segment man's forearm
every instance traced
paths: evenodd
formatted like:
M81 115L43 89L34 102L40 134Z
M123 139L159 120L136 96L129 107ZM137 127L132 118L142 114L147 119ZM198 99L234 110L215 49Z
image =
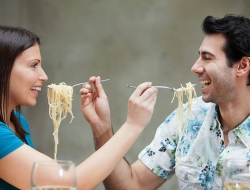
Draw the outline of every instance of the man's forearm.
M119 189L123 190L128 189L132 190L130 189L132 188L128 186L130 185L125 182L131 179L126 179L125 175L126 176L129 176L133 181L130 165L126 160L124 157L118 164L113 171L103 182L104 185L106 190L115 190ZM112 126L108 129L100 135L94 133L95 149L97 150L100 148L114 135Z
M112 138L112 137L114 133L113 134L113 130L112 125L111 127L106 130L106 131L101 134L97 134L99 133L93 131L94 141L95 146L95 150L97 150L101 147L111 138Z
M129 163L124 159L121 160L113 171L103 182L104 185L106 190L135 190L136 188L134 187L132 171Z

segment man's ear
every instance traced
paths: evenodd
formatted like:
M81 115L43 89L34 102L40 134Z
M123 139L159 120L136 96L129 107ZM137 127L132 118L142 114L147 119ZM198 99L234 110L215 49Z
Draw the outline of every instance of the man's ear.
M238 63L237 67L237 71L235 72L237 72L237 76L241 76L247 73L248 74L250 70L250 57L248 57L244 56Z

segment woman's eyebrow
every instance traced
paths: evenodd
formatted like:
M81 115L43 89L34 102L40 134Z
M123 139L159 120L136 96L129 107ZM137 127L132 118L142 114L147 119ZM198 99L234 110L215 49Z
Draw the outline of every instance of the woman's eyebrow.
M29 62L34 61L38 61L40 64L41 60L39 59L33 59L29 60Z

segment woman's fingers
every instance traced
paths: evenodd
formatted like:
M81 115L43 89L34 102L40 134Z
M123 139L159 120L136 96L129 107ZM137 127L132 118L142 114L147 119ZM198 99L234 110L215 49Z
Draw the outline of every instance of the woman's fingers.
M138 97L142 94L143 94L144 91L152 85L152 83L150 82L146 82L144 83L143 83L137 86L137 87L131 96L132 99Z
M154 90L148 89L141 95L142 102L143 101L145 102L145 106L148 106L149 108L153 108L157 99L157 95L158 89L152 89Z
M153 94L158 92L158 89L154 88L150 88L150 86L153 84L150 82L146 82L141 84L135 89L135 90L133 94L131 95L130 99L133 100L137 100L143 102L145 101L152 102L150 101L152 99L153 101L153 96L152 96ZM150 100L148 100L149 98Z
M129 100L128 109L128 116L127 121L132 124L136 126L139 126L144 127L147 125L151 118L154 108L154 106L156 102L158 89L154 88L148 88L150 87L152 83L148 82L140 84L131 96Z

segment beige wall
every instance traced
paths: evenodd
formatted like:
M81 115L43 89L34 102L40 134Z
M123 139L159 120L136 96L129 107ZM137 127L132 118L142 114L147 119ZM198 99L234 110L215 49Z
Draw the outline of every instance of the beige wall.
M99 75L103 78L111 77L110 81L103 84L109 99L112 115L112 123L116 132L126 119L127 101L134 90L126 87L127 84L136 85L145 81L151 81L156 85L165 85L178 88L188 82L197 83L196 75L191 74L190 69L198 56L198 49L203 37L200 27L203 19L208 15L220 17L230 13L239 14L249 17L250 0L244 0L152 0L65 0L0 0L0 24L4 24L24 27L41 36L42 41L41 50L43 59L42 64L49 77L47 84L63 82L69 85L86 81L93 75ZM93 153L94 149L91 130L81 114L79 103L80 97L78 93L80 88L75 87L73 99L73 111L75 118L69 125L70 117L63 121L60 127L59 138L58 159L69 159L79 163ZM39 96L37 106L23 109L23 113L28 119L36 148L40 151L52 157L54 144L52 133L53 129L52 122L48 114L48 107L45 86ZM138 153L152 140L157 127L177 105L176 101L172 102L173 92L165 90L159 90L155 111L150 123L126 156L129 162L134 162L137 158ZM175 177L158 189L178 189ZM200 87L198 83L195 90L200 94ZM101 183L96 189L101 190L104 189Z

